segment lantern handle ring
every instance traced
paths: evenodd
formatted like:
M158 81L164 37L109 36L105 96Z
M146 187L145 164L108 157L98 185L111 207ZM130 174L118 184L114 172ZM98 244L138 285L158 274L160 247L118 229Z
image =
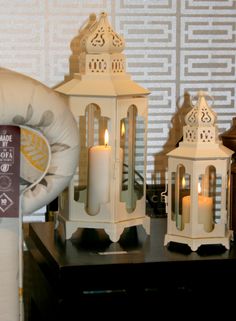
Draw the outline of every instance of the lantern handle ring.
M214 104L214 97L210 95L207 91L203 91L201 90L199 91L198 91L196 95L192 96L191 103L194 106L197 104L192 102L194 101L192 100L196 100L196 102L197 102L200 97L203 96L204 96L206 100L209 99L213 102L210 105L211 108Z

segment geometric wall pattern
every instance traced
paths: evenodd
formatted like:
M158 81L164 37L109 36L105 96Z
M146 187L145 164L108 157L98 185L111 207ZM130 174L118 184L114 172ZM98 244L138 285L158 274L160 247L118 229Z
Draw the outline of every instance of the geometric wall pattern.
M190 96L194 96L198 90L206 90L214 99L212 108L217 114L217 124L221 133L232 125L232 117L236 116L236 1L230 0L218 0L214 1L200 0L138 0L134 1L128 0L76 0L26 0L22 1L12 0L10 1L0 1L0 66L18 71L37 79L51 87L60 83L69 70L70 42L78 34L78 30L92 12L99 13L103 11L107 12L109 19L115 30L124 36L126 43L126 54L127 70L134 80L150 90L148 113L148 137L147 182L152 183L158 183L163 180L166 163L166 152L172 149L181 137L182 133L183 119L190 106L189 101Z

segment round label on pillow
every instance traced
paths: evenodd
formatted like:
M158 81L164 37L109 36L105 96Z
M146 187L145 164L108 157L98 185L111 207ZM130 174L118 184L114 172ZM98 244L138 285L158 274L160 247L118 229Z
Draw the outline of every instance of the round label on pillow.
M20 128L16 126L8 125L0 125L0 218L19 217L19 201L20 193L19 195L20 173Z

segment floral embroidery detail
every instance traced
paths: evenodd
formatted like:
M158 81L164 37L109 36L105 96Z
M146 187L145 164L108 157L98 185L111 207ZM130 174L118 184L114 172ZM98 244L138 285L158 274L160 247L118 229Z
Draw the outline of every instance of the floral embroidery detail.
M20 115L17 115L13 117L13 123L17 124L18 125L27 125L30 127L36 128L43 127L48 127L52 123L54 119L54 115L52 111L48 110L44 112L43 113L39 122L39 123L32 125L34 124L28 124L28 122L32 119L33 113L33 108L31 104L29 104L27 109L26 116L24 117Z

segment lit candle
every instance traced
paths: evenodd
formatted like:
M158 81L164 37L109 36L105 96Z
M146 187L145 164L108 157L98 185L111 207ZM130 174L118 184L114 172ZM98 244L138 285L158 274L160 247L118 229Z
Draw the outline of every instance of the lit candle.
M189 189L186 189L186 183L185 176L182 177L181 186L182 184L181 188L179 188L179 204L178 227L182 226L181 227L181 229L183 229L183 225L185 218L186 213L187 212L183 213L183 205L184 201L183 198L187 195L189 194ZM185 204L185 206L188 206L188 204ZM188 199L185 199L185 203L187 200Z
M110 196L110 168L111 150L111 146L108 145L108 132L106 129L105 134L105 145L92 146L89 150L88 171L88 199L87 206L88 214L92 215L96 215L99 211L101 203L105 203L109 202Z
M213 199L214 198L201 195L199 195L198 198L198 202L199 210L198 208L199 214L199 223L204 225L204 229L207 233L208 232L212 231L213 227Z
M198 195L198 208L199 218L198 222L204 226L204 230L207 232L211 232L213 228L213 198L208 196ZM184 196L182 200L182 209L183 207L182 218L183 224L191 222L190 221L190 214L191 200L190 196ZM200 192L200 183L198 186L199 194Z
M125 146L125 124L123 120L121 123L121 134L120 132L121 138L121 143L120 144L121 148L124 148Z
M183 227L185 223L189 223L190 221L190 197L189 195L182 198L182 221Z

